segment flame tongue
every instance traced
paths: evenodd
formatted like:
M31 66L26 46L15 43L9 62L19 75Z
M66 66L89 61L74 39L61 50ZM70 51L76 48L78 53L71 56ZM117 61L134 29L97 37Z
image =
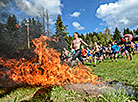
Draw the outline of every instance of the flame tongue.
M30 85L63 85L69 83L86 83L99 84L102 82L98 81L97 82L98 78L96 75L92 75L93 70L91 68L80 65L75 67L71 70L68 70L71 68L66 64L61 64L60 61L60 53L57 51L51 48L48 48L46 42L46 40L51 40L46 36L42 36L39 38L37 38L32 41L33 43L36 47L34 51L38 56L38 60L40 64L41 65L35 65L34 66L33 61L28 61L23 58L17 61L16 59L4 60L3 61L1 57L0 60L0 65L2 65L7 68L10 68L10 70L5 73L9 76L10 80L11 78L14 82L18 83L22 82L26 83ZM0 73L3 73L3 71L0 71ZM35 57L34 60L36 59Z

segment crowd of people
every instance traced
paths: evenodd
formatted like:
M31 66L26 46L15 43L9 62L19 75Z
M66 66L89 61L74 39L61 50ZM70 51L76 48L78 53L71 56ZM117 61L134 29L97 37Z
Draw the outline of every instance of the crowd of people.
M138 51L138 47L137 42L133 42L129 41L129 38L127 37L125 37L125 42L123 44L119 45L116 44L118 43L113 42L107 46L103 46L102 44L97 44L97 42L94 42L94 48L92 49L90 49L89 45L82 40L82 39L77 36L80 35L76 32L72 35L74 36L74 40L72 42L71 47L71 51L68 51L68 50L64 48L64 50L62 52L62 60L66 62L71 62L71 68L73 67L75 62L78 62L79 59L83 65L85 61L86 62L94 63L94 67L95 66L97 65L97 61L99 61L99 63L100 63L106 59L109 59L110 58L113 63L113 61L114 59L116 63L117 62L119 57L126 57L126 59L132 61L132 54L134 55L136 50L137 51ZM85 49L83 45L87 46L86 47L86 49ZM83 44L82 46L80 45Z

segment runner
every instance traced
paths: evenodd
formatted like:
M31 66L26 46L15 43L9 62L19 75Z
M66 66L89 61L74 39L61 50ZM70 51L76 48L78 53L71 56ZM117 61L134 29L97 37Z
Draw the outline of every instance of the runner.
M138 46L136 41L135 44L136 51L138 51Z
M134 56L135 54L135 49L136 51L135 46L135 45L132 41L131 46L131 47L133 54Z
M124 43L126 51L125 49L125 52L127 57L127 61L129 58L130 55L130 59L132 62L132 58L131 49L130 49L132 45L132 42L128 40L128 37L125 37L125 41L127 42ZM129 52L129 56L128 55Z
M83 46L81 46L82 59L85 60L87 59L87 50L83 48L85 47Z
M89 61L91 64L92 60L91 62L92 58L91 52L92 52L88 47L87 49L87 57L88 63Z
M70 53L65 47L62 52L62 55L61 60L65 62L67 62L69 60L70 56Z
M96 44L98 43L94 42L95 48L94 46L93 54L94 62L94 66L96 66L96 62L99 56L99 52L100 46Z
M121 54L122 59L124 55L125 57L125 47L123 43L120 48Z
M100 64L103 59L103 55L104 47L103 48L101 43L100 45L99 54L100 61L99 62Z
M84 65L83 60L81 57L81 51L80 47L81 43L88 47L88 43L87 45L81 38L78 38L78 34L79 35L76 31L73 35L74 36L74 40L73 40L71 45L71 49L74 49L75 50L75 54L72 59L71 62L72 60L71 65L71 69L73 67L76 59L77 57L82 63L82 65L83 63Z
M118 51L119 53L119 48L117 44L114 43L116 42L112 42L112 46L111 46L113 53L112 54L112 58L114 57L114 58L117 63ZM114 61L113 60L113 59L110 60Z
M110 58L113 63L112 55L113 53L111 46L111 44L109 44L107 51L108 55Z

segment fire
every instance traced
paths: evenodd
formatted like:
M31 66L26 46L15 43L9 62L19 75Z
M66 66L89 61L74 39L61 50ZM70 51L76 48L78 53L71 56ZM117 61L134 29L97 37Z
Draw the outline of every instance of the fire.
M32 41L35 47L36 47L34 51L38 56L39 57L32 60L27 60L24 58L18 59L20 60L12 59L8 59L10 60L0 58L0 65L1 65L5 68L11 69L7 71L6 70L6 75L16 83L22 83L20 82L26 83L30 85L36 85L40 86L49 85L63 85L69 83L73 84L74 83L86 83L99 84L102 82L98 81L98 76L91 74L93 73L93 69L86 67L83 65L79 65L70 70L70 66L66 64L67 63L61 64L60 57L61 53L56 50L47 46L46 40L52 41L54 40L50 39L46 36L42 36L39 38L37 38L33 40ZM40 63L39 65L35 65L34 62L37 59L38 59L39 63ZM4 77L3 73L5 73L1 70L0 69L1 77L2 78ZM57 38L56 41L58 40Z

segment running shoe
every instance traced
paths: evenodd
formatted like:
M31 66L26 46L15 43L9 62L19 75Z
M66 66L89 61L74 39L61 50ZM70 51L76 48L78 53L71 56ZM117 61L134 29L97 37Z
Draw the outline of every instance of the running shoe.
M129 58L130 57L127 57L127 61Z

